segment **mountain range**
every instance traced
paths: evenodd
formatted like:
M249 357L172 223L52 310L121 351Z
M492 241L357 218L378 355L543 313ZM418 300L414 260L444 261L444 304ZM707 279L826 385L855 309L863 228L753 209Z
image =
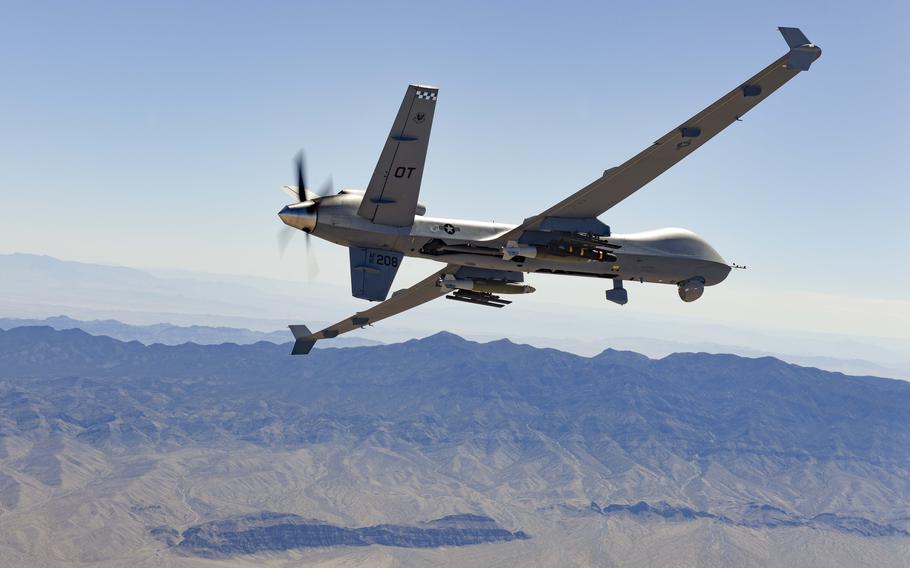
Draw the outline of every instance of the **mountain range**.
M247 345L151 345L47 327L22 327L0 332L0 565L206 565L464 565L903 566L910 554L910 383L871 377L853 377L762 358L684 352L659 359L608 349L591 358L504 341L477 343L446 333L398 344L319 350L304 358L287 356L288 346L263 342Z
M104 335L123 341L138 341L147 345L158 343L169 345L177 345L185 343L208 344L234 343L239 344L250 344L263 341L279 344L286 343L291 336L288 329L267 332L235 327L196 325L181 326L168 323L161 323L145 325L131 325L113 319L87 321L74 319L64 315L39 319L15 318L0 318L0 330L31 326L47 326L57 330L80 329L94 335ZM346 347L378 345L382 342L365 338L355 337L342 337L328 345L322 344L317 347Z
M363 308L367 304L348 295L346 281L343 286L317 281L289 281L251 276L157 269L144 269L79 262L38 255L20 253L0 255L0 312L6 319L0 328L47 324L58 329L75 327L121 339L166 344L273 341L286 342L288 323L305 323L315 330ZM337 347L376 342L389 343L429 335L442 329L457 330L461 335L483 342L508 337L515 341L591 356L610 346L658 357L681 351L732 353L749 357L774 356L792 363L846 373L910 379L910 352L901 338L851 337L849 328L826 334L806 334L794 330L745 328L702 321L694 317L650 316L639 308L607 306L601 292L591 299L598 307L540 301L547 287L497 315L449 302L433 302L363 331L357 331L331 342ZM407 286L406 268L396 281L395 288Z

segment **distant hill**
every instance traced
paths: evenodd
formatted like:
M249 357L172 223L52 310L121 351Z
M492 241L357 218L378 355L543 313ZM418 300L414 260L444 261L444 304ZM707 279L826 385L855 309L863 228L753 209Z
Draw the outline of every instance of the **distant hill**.
M279 344L287 343L292 337L288 329L270 332L263 332L246 329L220 326L204 326L200 325L182 326L165 323L146 325L129 325L116 320L99 320L83 321L61 315L42 319L0 318L0 329L8 329L27 326L48 326L57 330L80 329L94 335L102 335L125 341L138 341L147 345L158 343L169 345L178 345L183 343L214 344L226 343L249 344L264 341ZM328 345L324 344L319 347L344 347L378 345L382 342L361 338L348 338L343 337Z
M92 333L147 343L251 343L259 340L283 342L288 338L273 332L286 330L287 323L304 323L316 330L365 307L365 302L350 297L347 288L322 282L296 282L250 276L185 271L142 269L72 261L37 254L0 254L0 316L21 319L3 322L6 328L24 325L49 325L58 329L79 327ZM592 356L607 346L662 357L673 352L692 351L739 354L748 357L771 355L792 363L847 373L910 379L910 352L899 338L850 338L849 334L808 336L799 333L703 324L695 320L648 317L644 312L611 309L598 293L603 310L562 304L540 304L532 296L495 316L475 307L453 306L451 302L433 302L370 328L363 336L359 331L330 342L338 347L376 342L388 343L435 333L443 327L461 330L462 335L485 340L507 337L526 343ZM61 321L60 313L79 322ZM351 337L366 337L366 341L350 342ZM556 333L551 322L562 322ZM407 282L397 280L394 290Z
M501 341L478 344L447 333L394 345L322 350L305 357L287 356L287 345L146 345L46 327L24 327L0 333L0 563L134 562L207 556L257 564L261 554L297 554L312 562L479 565L581 565L650 564L682 566L809 565L905 565L910 541L910 383L871 377L853 377L788 364L769 357L750 359L730 355L678 354L655 360L630 352L608 350L591 358ZM471 519L480 525L424 525L422 519ZM409 542L449 543L411 550Z
M168 323L145 325L131 325L113 319L99 320L81 320L62 315L42 319L0 318L0 330L26 326L49 326L57 330L80 329L94 335L103 335L124 341L138 341L147 345L158 343L169 345L178 345L184 343L213 344L226 343L251 344L260 341L282 344L289 341L290 333L287 329L265 332L235 327L194 325L176 325ZM702 351L710 353L730 353L753 358L776 355L770 353L727 345L707 343L691 344L644 338L614 338L607 341L613 348L638 351L661 357L677 352ZM844 358L781 355L777 357L802 366L809 366L851 374L874 374L878 376L896 377L900 372L864 360ZM336 348L380 345L384 342L362 337L341 337L328 342L317 342L316 348Z

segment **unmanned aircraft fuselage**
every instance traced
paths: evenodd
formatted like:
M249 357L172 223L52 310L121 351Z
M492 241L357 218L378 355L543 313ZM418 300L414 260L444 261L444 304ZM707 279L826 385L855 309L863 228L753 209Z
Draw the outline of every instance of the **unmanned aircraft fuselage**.
M732 268L703 238L688 230L679 228L667 228L631 234L613 234L608 240L615 260L596 260L567 254L563 256L548 252L544 246L537 246L533 257L518 255L509 258L508 252L495 244L500 237L515 229L518 225L417 215L410 227L378 226L357 215L364 193L358 190L343 190L340 194L323 198L318 207L297 215L290 208L281 214L285 223L339 245L400 252L405 256L425 258L450 264L494 270L583 276L677 285L694 280L694 289L700 290L698 283L709 286L721 283ZM682 298L688 302L697 299L694 291ZM516 293L523 288L515 286ZM431 245L442 242L437 248Z
M512 303L500 295L532 293L534 288L524 283L524 273L595 277L611 280L612 288L606 291L606 300L622 305L629 300L623 281L676 285L680 299L689 303L701 297L705 288L722 282L733 268L703 239L689 230L672 228L629 234L615 234L598 218L708 141L813 63L822 53L797 28L779 28L790 49L787 53L621 165L605 170L598 179L542 212L516 225L425 216L427 208L417 201L439 89L421 85L409 86L366 190L343 190L334 195L310 191L306 186L302 156L297 161L297 185L282 188L297 200L278 213L287 226L349 248L352 296L380 303L315 333L302 325L290 325L295 338L293 354L308 354L317 340L328 339L371 324L440 297L477 305L500 308ZM442 263L446 266L418 283L389 295L390 288L403 257L420 257Z

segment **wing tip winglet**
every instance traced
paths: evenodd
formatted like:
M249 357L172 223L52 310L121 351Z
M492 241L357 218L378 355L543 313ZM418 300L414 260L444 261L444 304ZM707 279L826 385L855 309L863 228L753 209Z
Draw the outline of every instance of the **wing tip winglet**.
M778 27L779 31L790 48L789 57L787 63L787 67L803 71L807 71L813 62L821 56L821 49L812 43L799 28L791 27Z
M811 45L811 43L805 35L799 28L793 27L777 27L778 31L780 32L790 48L794 48L806 45Z
M295 342L291 354L294 355L304 355L309 353L315 345L316 341L308 327L304 325L288 325L289 328L295 338Z

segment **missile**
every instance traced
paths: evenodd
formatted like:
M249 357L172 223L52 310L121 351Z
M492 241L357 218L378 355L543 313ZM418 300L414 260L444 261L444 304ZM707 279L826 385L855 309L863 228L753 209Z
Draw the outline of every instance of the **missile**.
M444 278L440 279L438 285L453 290L459 289L480 292L504 294L526 294L536 292L535 288L531 286L517 283L480 279L455 278L452 274L447 274Z
M535 292L535 288L529 285L514 283L491 281L474 281L474 291L483 292L503 294L527 294Z

